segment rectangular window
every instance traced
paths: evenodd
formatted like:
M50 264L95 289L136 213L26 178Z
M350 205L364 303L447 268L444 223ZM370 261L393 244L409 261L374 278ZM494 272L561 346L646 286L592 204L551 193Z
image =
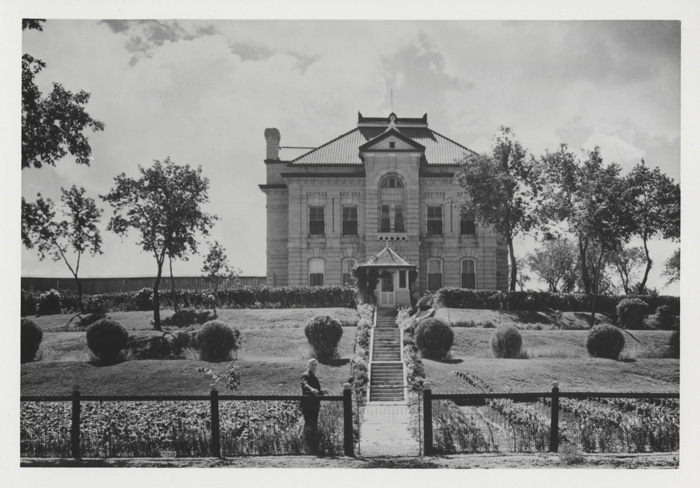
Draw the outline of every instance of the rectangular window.
M309 286L324 286L324 280L325 264L323 259L315 258L309 261Z
M461 284L462 288L472 289L476 288L475 283L475 261L470 259L462 261L462 265Z
M358 214L356 206L350 206L346 207L342 207L342 235L358 235Z
M322 206L309 206L309 235L325 235L325 208Z
M382 291L385 292L393 292L394 290L394 275L392 272L388 272L382 276Z
M473 216L462 215L460 219L460 235L476 235L476 225Z
M442 288L442 262L438 259L432 259L428 261L428 289L432 291Z
M396 205L394 215L395 213L394 222L394 232L400 233L405 232L403 213L403 209L402 205Z
M381 205L380 228L380 232L390 232L390 205Z
M399 289L406 289L407 287L407 275L406 277L407 271L405 270L400 270L399 273Z
M427 209L428 214L427 217L427 235L443 235L443 223L442 206L429 206Z

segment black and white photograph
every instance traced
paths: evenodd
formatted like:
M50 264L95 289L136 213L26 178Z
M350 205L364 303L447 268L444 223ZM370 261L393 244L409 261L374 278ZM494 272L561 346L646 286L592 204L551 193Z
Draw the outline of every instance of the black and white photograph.
M13 487L56 481L74 486L131 486L143 472L142 486L186 485L205 475L214 484L232 473L245 485L329 483L384 485L450 481L507 484L555 475L564 480L690 487L699 432L693 307L698 112L698 7L679 1L604 6L606 2L533 2L534 11L514 2L419 5L415 2L298 2L203 2L197 4L154 2L3 2L3 80L4 219L4 294L14 324L5 344L8 410L3 410L3 460ZM685 260L681 279L681 234Z

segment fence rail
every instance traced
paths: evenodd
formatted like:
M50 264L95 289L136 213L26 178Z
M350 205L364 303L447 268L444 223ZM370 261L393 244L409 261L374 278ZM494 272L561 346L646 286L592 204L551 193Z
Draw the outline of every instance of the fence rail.
M76 459L81 459L81 402L117 402L128 401L132 402L193 401L210 401L211 451L214 457L222 457L220 427L219 402L224 401L299 401L309 397L284 395L219 395L218 390L212 390L209 395L134 395L130 396L120 395L83 395L77 390L70 395L60 395L20 396L20 402L36 403L47 402L71 402L71 426L70 430L71 456ZM343 410L343 448L345 456L354 456L353 425L351 385L346 383L344 387L343 395L327 395L316 397L322 402L342 402Z
M490 399L509 399L515 401L531 402L543 398L551 399L549 443L549 451L558 453L559 441L559 423L560 399L565 398L576 399L599 398L674 399L679 399L681 395L677 392L561 392L558 387L558 382L554 381L551 391L539 392L501 393L486 392L480 393L463 393L459 394L439 393L433 394L429 383L424 383L423 394L423 409L424 451L427 456L435 453L433 442L433 425L432 404L434 400L448 400L464 402L471 404L483 404Z

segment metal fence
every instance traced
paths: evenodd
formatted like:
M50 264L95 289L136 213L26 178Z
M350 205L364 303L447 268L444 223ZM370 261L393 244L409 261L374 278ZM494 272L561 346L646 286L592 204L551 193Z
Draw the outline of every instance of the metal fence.
M299 406L302 396L257 395L219 395L215 389L208 395L120 396L82 395L77 390L70 396L23 396L21 416L21 457L154 457L158 456L175 457L270 455L295 455L311 453L314 449L310 446ZM342 396L321 396L317 441L320 454L354 456L351 390L348 384Z
M423 411L424 451L426 455L456 453L497 452L558 452L560 444L586 452L653 452L677 450L679 445L679 393L659 392L563 392L555 385L550 392L434 394L427 383L422 394Z
M80 278L83 294L90 295L107 293L130 292L138 291L143 288L152 288L156 277L105 277L103 278ZM58 291L65 290L76 291L76 284L74 278L26 277L21 277L21 288L27 290L32 289L39 292L44 292L53 289ZM173 278L175 289L192 290L202 290L213 289L215 284L202 276L182 276ZM266 278L258 276L242 276L234 279L219 282L219 288L227 288L233 286L243 286L258 287L266 285ZM171 282L170 277L161 277L160 289L166 290L171 288Z

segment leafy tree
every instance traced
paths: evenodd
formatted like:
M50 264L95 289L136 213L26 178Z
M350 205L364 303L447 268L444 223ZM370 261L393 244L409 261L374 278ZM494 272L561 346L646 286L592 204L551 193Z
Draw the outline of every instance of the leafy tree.
M643 288L639 286L639 283L635 284L638 269L646 263L645 250L641 247L626 247L617 252L612 254L610 261L617 272L622 284L625 294L631 294L640 292Z
M461 169L456 176L457 181L464 190L467 196L459 202L462 212L472 214L482 223L491 226L506 239L509 248L510 266L510 290L515 292L518 272L513 242L517 235L529 231L536 222L536 214L534 210L539 189L539 180L536 166L523 148L509 128L501 127L499 134L495 136L491 155L471 154L461 162Z
M557 293L561 292L568 293L572 291L575 285L576 279L577 255L576 247L567 239L554 239L546 241L542 247L527 256L527 262L529 269L540 277L548 286L550 292Z
M159 289L165 256L180 257L189 252L197 253L196 232L206 235L217 217L204 212L201 206L209 201L208 194L209 180L203 176L201 166L194 170L188 165L180 166L171 161L169 157L163 162L156 160L150 168L139 167L140 179L129 178L123 173L115 177L115 185L108 194L101 197L113 206L114 214L109 223L108 229L121 236L125 236L132 227L139 235L138 244L147 252L152 253L156 260L157 272L153 288L154 326L155 330L162 330L160 324Z
M657 167L652 170L642 160L641 164L636 165L628 175L626 179L628 185L636 223L634 234L639 236L642 240L646 264L644 275L638 286L638 293L646 289L647 279L653 263L649 253L648 242L652 237L661 236L668 239L680 240L680 186L674 182Z
M31 167L40 168L44 164L55 166L55 163L69 153L76 158L78 164L90 165L91 147L82 132L89 127L93 132L105 130L103 122L94 119L84 110L91 94L81 90L74 94L59 83L53 83L53 89L45 98L35 83L35 76L46 66L44 62L25 53L22 57L22 158L21 165L22 169ZM40 19L23 19L22 24L23 30L32 29L43 31Z
M36 247L40 260L49 256L55 261L63 260L75 279L80 313L84 312L82 301L82 287L78 276L81 258L85 251L93 255L101 252L102 240L97 224L103 211L96 206L94 199L85 196L85 189L73 186L68 191L61 187L61 195L63 219L57 217L53 202L38 195L36 202L32 203L22 198L22 242L29 249ZM71 249L76 255L75 265L71 264L67 255Z
M678 249L673 252L672 256L668 258L665 262L664 267L662 274L668 278L667 285L680 280L681 266L680 249Z
M210 245L209 251L204 261L202 272L205 276L207 281L214 283L214 290L217 290L222 280L229 279L240 275L240 270L231 266L226 255L224 247L219 244L217 241Z
M595 311L601 274L605 261L614 252L618 252L633 234L635 227L634 217L626 183L620 176L621 168L615 164L604 165L598 147L588 153L587 158L582 162L579 175L584 184L580 184L575 195L573 210L569 217L575 228L597 247L596 270L593 281L593 295L591 317L591 325L595 324Z

